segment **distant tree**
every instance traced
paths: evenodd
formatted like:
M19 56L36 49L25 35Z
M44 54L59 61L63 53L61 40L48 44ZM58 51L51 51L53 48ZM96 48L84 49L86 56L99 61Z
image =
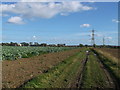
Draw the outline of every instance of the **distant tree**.
M47 46L47 44L46 43L42 43L42 44L39 45L41 46Z
M11 44L7 43L1 43L2 46L9 46Z
M67 45L64 44L57 44L58 47L63 47Z
M94 44L93 47L96 47L98 45Z
M81 47L85 46L83 44L79 44L80 48Z
M18 46L18 44L13 42L10 42L9 46ZM6 42L6 44L7 44L7 43Z
M88 45L85 45L85 47L88 47Z
M32 45L34 44L31 42L29 42L30 47Z
M56 47L56 45L54 44L49 44L48 46L52 47Z
M12 42L11 41L9 45L12 46L15 44Z
M23 45L21 46L29 46L29 43L23 42L19 44Z
M37 46L40 44L38 42L34 42L34 45Z

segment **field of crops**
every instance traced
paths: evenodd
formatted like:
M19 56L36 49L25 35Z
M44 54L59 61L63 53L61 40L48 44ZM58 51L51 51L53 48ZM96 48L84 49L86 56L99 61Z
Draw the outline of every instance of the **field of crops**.
M12 47L4 46L3 49L3 59L4 57L3 66L3 72L2 76L3 80L2 84L4 88L67 88L96 88L105 89L109 88L119 90L120 76L118 73L120 72L120 68L118 64L114 62L113 61L115 60L104 55L104 53L101 53L99 48L75 48L74 46L74 50L72 47ZM18 60L16 60L18 58L22 58ZM7 61L9 60L14 60L12 61Z
M2 60L15 60L19 58L27 58L32 56L36 56L41 54L46 53L56 52L63 51L71 49L73 49L73 47L28 47L30 46L26 47L28 46L24 47L26 46L22 47L19 47L15 46L17 47L13 46L2 46Z

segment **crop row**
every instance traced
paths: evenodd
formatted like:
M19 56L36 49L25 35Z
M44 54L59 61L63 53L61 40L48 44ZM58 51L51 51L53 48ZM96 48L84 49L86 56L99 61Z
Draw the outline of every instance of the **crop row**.
M15 60L19 58L27 58L33 56L37 56L41 54L46 53L57 52L66 50L71 49L73 48L71 47L32 47L28 46L24 47L26 46L21 47L15 46L2 46L2 60Z

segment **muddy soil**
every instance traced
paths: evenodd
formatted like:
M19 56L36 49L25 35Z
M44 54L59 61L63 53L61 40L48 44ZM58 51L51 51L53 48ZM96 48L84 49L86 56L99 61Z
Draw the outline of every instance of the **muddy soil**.
M20 86L25 82L43 73L49 69L56 65L60 62L80 51L80 49L73 49L75 50L70 50L54 53L44 54L39 56L35 56L30 58L24 58L13 61L10 61L6 60L2 62L2 87L5 88L16 88Z

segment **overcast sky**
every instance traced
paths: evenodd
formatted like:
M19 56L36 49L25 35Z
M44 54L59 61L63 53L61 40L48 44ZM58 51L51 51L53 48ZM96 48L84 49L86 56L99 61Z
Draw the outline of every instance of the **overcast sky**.
M119 24L118 17L118 3L116 2L91 2L87 3L72 1L70 2L49 2L45 3L41 2L37 3L31 2L30 3L26 2L19 3L13 2L15 3L11 2L10 3L6 2L1 4L2 8L2 15L1 13L2 19L2 28L0 28L2 31L3 42L24 42L22 41L30 42L30 41L34 42L36 41L40 43L47 43L51 44L51 43L55 44L57 43L76 44L81 44L79 43L86 44L91 44L90 37L91 39L91 30L94 28L96 30L95 35L96 41L95 39L96 44L102 44L102 40L104 36L106 44L117 45L118 43L118 22Z

